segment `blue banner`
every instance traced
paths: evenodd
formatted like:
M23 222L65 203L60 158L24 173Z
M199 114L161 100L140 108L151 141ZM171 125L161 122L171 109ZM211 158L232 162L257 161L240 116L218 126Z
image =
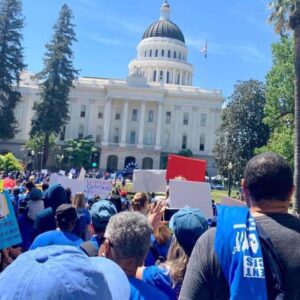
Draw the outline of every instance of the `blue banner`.
M18 225L14 211L12 203L7 192L3 192L5 193L0 193L0 250L16 245L22 242L22 241Z

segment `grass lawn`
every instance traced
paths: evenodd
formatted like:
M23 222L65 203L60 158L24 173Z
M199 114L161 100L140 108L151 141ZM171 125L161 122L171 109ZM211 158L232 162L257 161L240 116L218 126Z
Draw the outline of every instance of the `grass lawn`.
M228 190L212 190L211 193L212 199L215 200L216 203L220 203L222 197L224 196L228 196ZM236 198L237 196L237 190L232 190L231 192L231 196L232 198Z

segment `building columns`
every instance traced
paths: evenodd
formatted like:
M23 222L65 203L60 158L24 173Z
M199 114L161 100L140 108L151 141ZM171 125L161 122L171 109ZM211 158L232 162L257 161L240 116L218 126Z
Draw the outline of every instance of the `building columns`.
M125 100L124 106L123 109L122 125L121 140L120 147L125 147L126 145L126 139L127 127L128 111L128 100Z
M156 133L156 137L155 150L161 150L161 132L162 116L162 105L163 104L159 103L158 108L157 124Z
M144 128L145 120L145 114L146 106L145 102L142 102L141 106L141 110L139 126L139 128L138 143L137 148L138 148L142 149L143 147Z
M108 98L105 106L105 110L104 127L104 139L102 145L104 146L108 146L109 142L109 135L110 129L111 117L112 103L112 99Z

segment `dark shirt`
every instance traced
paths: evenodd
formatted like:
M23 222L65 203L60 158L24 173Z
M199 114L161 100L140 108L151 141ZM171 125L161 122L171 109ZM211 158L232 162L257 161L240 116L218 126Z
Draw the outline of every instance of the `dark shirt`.
M214 249L214 244L216 228L212 228L203 234L197 242L190 258L179 299L186 300L197 299L206 300L220 300L229 299L229 287L219 265ZM300 220L289 214L271 214L269 215L256 218L256 222L258 222L270 238L272 243L278 254L283 270L283 287L286 291L287 299L292 300L300 299Z

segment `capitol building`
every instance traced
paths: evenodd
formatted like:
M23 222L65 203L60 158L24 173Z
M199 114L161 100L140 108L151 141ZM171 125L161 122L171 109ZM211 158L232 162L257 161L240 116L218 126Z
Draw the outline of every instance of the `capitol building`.
M148 169L159 169L166 160L168 154L190 149L195 157L208 161L208 173L211 177L217 172L213 155L213 150L216 140L216 131L220 123L220 116L224 98L220 90L207 90L193 86L193 67L188 61L188 51L182 31L170 18L170 6L166 0L161 7L160 19L149 26L145 31L140 42L137 47L137 57L130 62L128 76L125 80L108 79L89 77L83 77L76 80L70 95L70 119L58 138L60 144L69 139L80 138L91 135L100 153L100 169L121 170L130 162L135 162L139 168ZM39 101L39 89L37 84L26 71L22 76L20 89L22 96L22 102L16 107L16 114L19 125L19 130L14 139L0 144L0 151L9 149L22 159L21 147L29 137L34 104Z

